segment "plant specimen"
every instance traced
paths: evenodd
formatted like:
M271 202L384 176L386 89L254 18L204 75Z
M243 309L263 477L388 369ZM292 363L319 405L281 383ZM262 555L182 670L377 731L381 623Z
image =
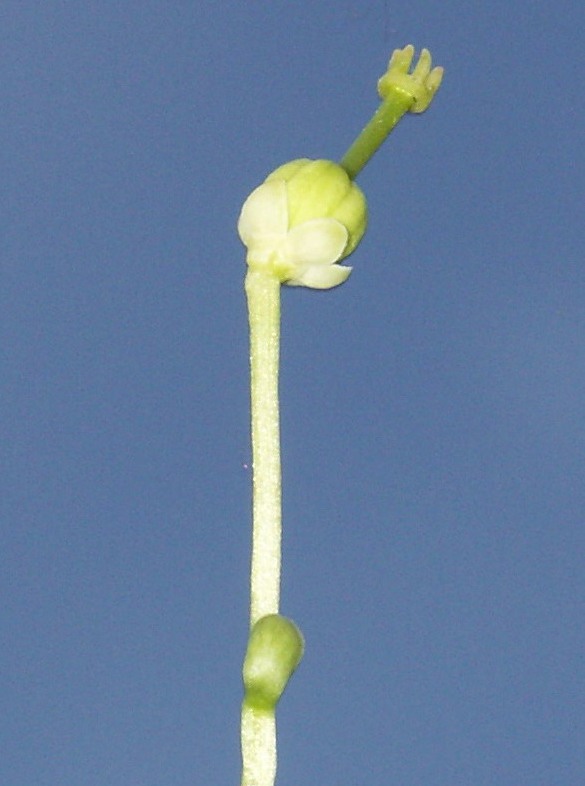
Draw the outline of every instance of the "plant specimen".
M425 112L442 80L443 68L431 68L431 55L425 48L411 72L415 47L409 45L393 52L386 71L377 83L381 105L338 164L327 160L296 159L277 168L246 198L238 222L238 232L247 249L247 272L245 280L250 330L251 420L253 475L253 524L250 593L250 634L243 668L244 690L241 725L242 763L242 786L273 786L276 774L276 705L303 654L304 638L295 624L279 613L281 558L281 477L278 384L280 323L280 288L282 284L327 289L344 283L353 269L340 263L355 250L367 227L367 200L354 180L404 114Z

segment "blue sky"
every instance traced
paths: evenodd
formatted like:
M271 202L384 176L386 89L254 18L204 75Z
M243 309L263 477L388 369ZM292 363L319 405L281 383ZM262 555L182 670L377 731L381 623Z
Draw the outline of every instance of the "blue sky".
M1 199L1 359L0 646L0 782L9 786L174 786L239 783L240 672L247 630L250 493L246 314L243 294L244 252L234 228L243 199L277 165L296 157L339 158L378 105L374 86L395 46L428 47L447 75L427 115L405 118L358 180L368 199L371 221L348 283L330 293L291 289L283 292L282 411L284 478L283 612L296 620L306 636L306 656L279 706L279 784L439 786L579 786L585 782L585 631L585 269L582 244L585 177L582 32L585 12L577 2L488 3L374 2L8 2L0 9Z

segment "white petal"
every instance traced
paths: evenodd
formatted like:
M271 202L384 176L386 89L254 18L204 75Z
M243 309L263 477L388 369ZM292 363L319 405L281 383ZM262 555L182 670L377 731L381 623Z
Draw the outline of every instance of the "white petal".
M248 197L242 208L238 222L238 232L244 244L249 247L254 244L255 239L268 235L275 235L285 234L288 228L288 215L286 189L286 182L278 179L258 186Z
M332 265L341 255L346 246L348 238L348 231L340 222L332 218L319 218L303 222L289 231L286 244L286 251L287 261L302 268L312 265Z
M296 286L305 286L320 289L328 289L337 286L345 281L350 275L352 268L335 264L327 266L319 265L306 268L301 275L294 279L286 281L285 284Z

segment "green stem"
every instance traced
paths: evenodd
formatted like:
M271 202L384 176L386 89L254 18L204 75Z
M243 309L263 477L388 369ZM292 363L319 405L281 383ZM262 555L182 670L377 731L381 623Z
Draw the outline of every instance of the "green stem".
M278 613L280 596L281 550L281 472L278 385L280 330L280 280L270 272L249 267L245 281L248 309L250 336L251 410L252 459L253 469L253 520L250 589L250 624L251 628L262 616ZM242 786L273 786L276 772L276 726L274 712L259 711L243 702L241 720Z
M247 296L250 334L251 409L252 460L253 464L253 520L250 601L250 621L251 627L261 617L279 612L281 557L281 476L278 383L280 328L280 282L274 273L251 267L246 274L245 287Z
M252 708L244 702L242 706L241 723L242 769L241 786L273 786L275 781L277 761L276 734L276 724L274 711L263 711Z
M342 158L340 164L352 180L355 178L382 144L401 118L410 108L414 102L413 96L399 88L394 88L389 96L381 104L369 122L364 128Z

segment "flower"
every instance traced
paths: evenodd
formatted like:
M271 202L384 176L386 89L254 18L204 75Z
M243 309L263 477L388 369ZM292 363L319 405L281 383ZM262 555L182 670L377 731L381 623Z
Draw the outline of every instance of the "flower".
M443 67L436 67L431 70L432 59L429 50L423 49L411 74L410 70L414 54L414 48L411 44L401 49L394 49L386 72L378 81L378 94L383 101L388 100L392 95L393 91L399 91L409 96L413 100L409 111L415 113L422 113L427 109L440 85L443 77Z
M251 268L264 269L277 276L281 283L325 289L339 285L347 279L352 268L337 263L355 250L365 231L367 222L367 207L364 195L339 164L325 160L297 159L281 166L271 173L262 184L251 193L244 203L238 222L238 233L248 249L247 262Z

